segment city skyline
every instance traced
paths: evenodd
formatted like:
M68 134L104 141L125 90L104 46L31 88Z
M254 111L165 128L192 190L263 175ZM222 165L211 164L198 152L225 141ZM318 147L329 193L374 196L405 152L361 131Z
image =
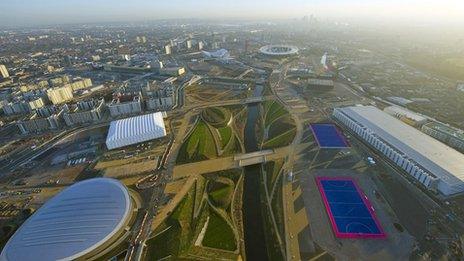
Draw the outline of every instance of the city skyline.
M464 260L464 18L464 0L236 0L198 1L101 0L0 0L0 261L99 260L137 261L170 260Z
M440 1L436 0L424 1L412 0L402 1L396 0L392 1L340 0L323 1L319 0L306 1L300 0L285 1L281 0L266 1L262 0L254 1L211 1L202 0L193 2L182 0L155 2L145 0L121 1L98 0L94 1L86 0L78 1L74 0L66 1L49 0L43 1L30 0L22 1L14 1L9 0L0 2L0 27L6 27L79 23L120 22L134 22L181 18L210 19L282 19L297 18L307 15L314 14L324 19L346 19L354 21L365 20L411 24L464 24L464 19L461 14L464 10L464 2L456 0L450 0Z

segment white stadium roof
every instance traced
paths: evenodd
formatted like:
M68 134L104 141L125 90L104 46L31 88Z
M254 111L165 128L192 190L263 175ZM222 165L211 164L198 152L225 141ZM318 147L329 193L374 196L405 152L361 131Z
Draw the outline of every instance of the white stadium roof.
M123 119L111 122L106 141L108 149L113 149L130 145L166 136L166 132L163 117L161 112L157 112L155 113L149 114Z
M274 56L283 56L294 55L298 54L299 49L297 47L288 45L268 45L261 47L259 50L259 52L265 55Z
M91 252L101 246L123 228L131 213L131 201L127 188L116 180L105 178L96 178L77 183L65 189L47 202L19 228L5 246L0 256L0 261L15 260L27 261L52 260L74 260Z
M371 130L380 137L418 163L437 177L449 187L463 186L464 178L464 155L448 146L418 130L408 125L373 106L351 106L353 107L338 108L343 112L354 120L360 123Z

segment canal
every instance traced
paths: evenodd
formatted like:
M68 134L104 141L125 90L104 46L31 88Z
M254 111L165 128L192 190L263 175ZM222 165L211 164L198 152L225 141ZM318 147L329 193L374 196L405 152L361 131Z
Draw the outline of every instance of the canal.
M245 244L246 260L268 260L267 251L264 232L261 201L260 194L260 167L262 165L258 164L245 167L243 206L243 214L244 230ZM258 149L258 144L255 131L256 125L259 115L258 104L248 104L248 112L244 138L245 149L247 153L257 151ZM253 97L261 97L263 88L261 85L257 85L254 90Z

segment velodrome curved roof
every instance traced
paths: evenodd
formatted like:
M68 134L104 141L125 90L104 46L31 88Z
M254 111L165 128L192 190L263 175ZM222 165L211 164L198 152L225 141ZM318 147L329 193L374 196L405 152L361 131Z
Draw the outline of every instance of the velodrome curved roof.
M127 118L111 122L106 141L107 149L112 149L126 146L165 136L166 132L163 117L161 112L154 113Z
M293 55L297 54L299 50L297 47L288 45L268 45L264 46L259 49L260 53L267 55L274 56L284 56Z
M24 261L57 260L73 260L91 252L106 242L123 228L131 212L131 202L127 188L117 180L106 178L94 178L77 183L65 189L47 202L22 225L10 239L4 248L0 256L0 260L5 261L19 260Z

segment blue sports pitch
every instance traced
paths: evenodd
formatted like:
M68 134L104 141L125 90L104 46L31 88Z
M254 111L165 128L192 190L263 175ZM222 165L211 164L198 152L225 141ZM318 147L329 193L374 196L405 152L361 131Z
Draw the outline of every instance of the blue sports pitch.
M350 146L341 132L340 132L334 124L324 124L319 123L310 125L311 129L320 148L346 148Z
M367 198L360 190L354 180L347 178L332 178L318 177L316 181L321 194L334 231L337 237L344 238L384 238L385 234L382 229L377 219L373 209Z

